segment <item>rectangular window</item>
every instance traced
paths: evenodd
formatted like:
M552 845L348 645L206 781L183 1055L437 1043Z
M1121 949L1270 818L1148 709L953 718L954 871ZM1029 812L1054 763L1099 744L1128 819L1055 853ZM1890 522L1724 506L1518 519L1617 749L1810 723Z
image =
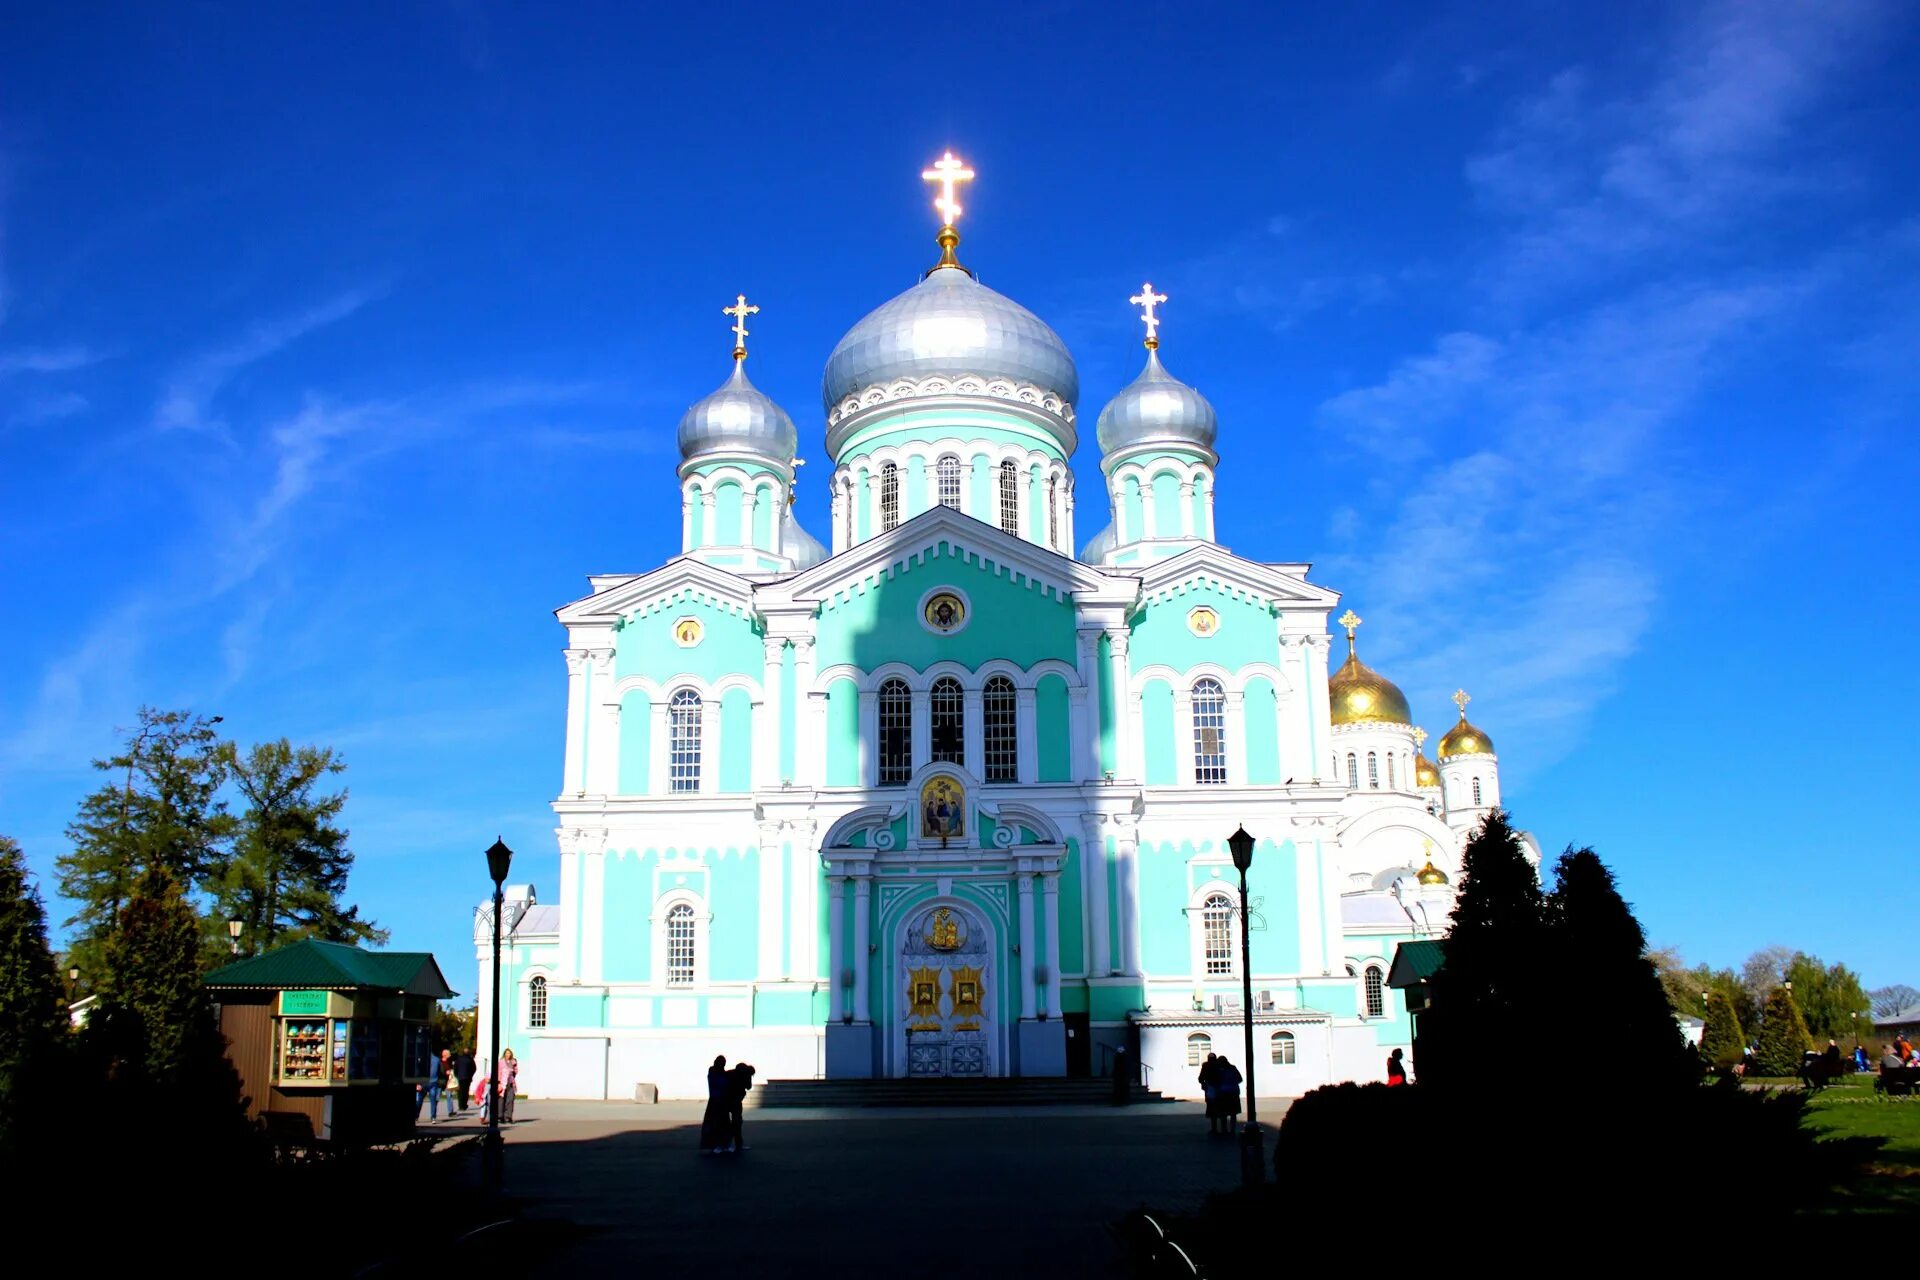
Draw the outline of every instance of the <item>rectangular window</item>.
M961 764L964 756L964 696L959 682L949 676L935 682L929 696L931 749L931 760L935 762Z
M1203 908L1203 941L1205 974L1209 977L1233 976L1234 962L1232 931L1233 907L1224 896L1216 894L1208 898Z
M669 790L676 793L697 792L700 788L702 753L701 735L703 707L699 695L691 690L680 690L670 700L669 731Z
M878 696L878 785L896 785L907 782L911 775L911 698L905 682L890 679L882 686Z
M683 902L675 905L669 912L667 923L667 950L668 986L692 986L695 978L695 916L691 906Z
M1008 460L1001 463L999 482L1000 526L1006 533L1018 534L1018 474L1014 462Z
M1195 755L1194 778L1197 784L1225 784L1228 780L1225 742L1226 712L1224 691L1218 682L1204 678L1194 686L1191 698Z
M1016 693L1012 682L1002 675L988 680L983 693L984 742L984 766L987 782L1015 782L1018 774Z

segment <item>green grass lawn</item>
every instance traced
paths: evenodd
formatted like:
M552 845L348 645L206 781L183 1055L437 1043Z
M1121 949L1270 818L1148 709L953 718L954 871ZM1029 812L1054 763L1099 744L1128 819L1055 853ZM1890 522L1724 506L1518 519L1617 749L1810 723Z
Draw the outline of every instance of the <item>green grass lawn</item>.
M1913 1212L1920 1209L1920 1096L1892 1099L1874 1093L1871 1075L1856 1075L1817 1094L1808 1112L1808 1122L1824 1135L1837 1137L1876 1136L1885 1140L1872 1177L1860 1188L1851 1207L1860 1211Z

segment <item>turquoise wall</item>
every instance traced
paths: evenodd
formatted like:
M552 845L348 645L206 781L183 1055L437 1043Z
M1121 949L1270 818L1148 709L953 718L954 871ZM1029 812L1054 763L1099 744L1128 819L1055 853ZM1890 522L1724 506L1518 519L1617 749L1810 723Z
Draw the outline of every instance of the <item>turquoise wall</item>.
M1246 751L1246 781L1250 784L1276 784L1282 781L1277 715L1277 699L1273 683L1264 677L1255 677L1246 682L1243 704Z
M649 791L650 747L652 732L652 705L645 691L634 689L625 694L621 701L617 791L623 795L644 795Z
M750 980L756 976L758 937L760 851L756 846L743 849L707 850L707 859L712 881L708 905L714 916L709 927L709 979L716 981Z
M721 701L721 757L719 762L718 789L724 792L746 792L752 790L752 750L753 720L751 695L743 688L735 687L727 691Z
M1037 779L1041 782L1063 782L1071 780L1070 694L1065 679L1056 674L1048 674L1037 681L1035 701L1037 760Z
M768 486L758 489L753 518L753 546L771 550L773 543L773 515L776 504L775 491Z
M627 851L623 857L610 850L604 857L604 888L602 900L603 974L611 982L650 982L653 887L653 874L659 859L654 851Z
M1121 497L1117 515L1116 546L1142 538L1144 530L1144 510L1140 484L1137 476L1129 476L1122 482Z
M1149 973L1193 977L1191 941L1194 923L1185 911L1201 885L1217 880L1238 887L1234 867L1217 863L1196 864L1196 858L1223 853L1221 842L1204 841L1142 842L1139 847L1142 937L1142 963ZM1298 973L1300 966L1298 852L1291 839L1280 844L1266 838L1256 845L1253 865L1248 875L1249 897L1259 901L1249 941L1254 976Z
M1145 683L1140 704L1140 731L1142 735L1145 759L1145 782L1149 785L1177 785L1180 780L1178 776L1175 735L1174 692L1166 680L1154 679Z
M726 480L715 485L714 526L710 532L714 545L734 545L740 541L741 487L736 481Z
M1170 472L1164 472L1152 477L1152 487L1154 510L1155 536L1162 538L1179 536L1185 531L1179 498L1179 477Z
M990 459L982 455L973 458L969 481L971 491L969 505L971 512L986 523L997 524L997 508Z
M696 496L691 500L689 516L688 550L705 546L705 505L703 497Z
M1058 907L1060 919L1060 964L1064 972L1085 974L1089 967L1084 924L1085 910L1078 840L1070 837L1065 842L1065 855L1059 878ZM1062 975L1055 974L1056 982Z
M1132 630L1131 664L1135 671L1160 663L1184 672L1201 663L1215 663L1231 671L1252 663L1279 663L1279 644L1274 614L1270 607L1235 597L1211 585L1195 585L1147 605L1137 617ZM1221 620L1218 629L1208 637L1196 637L1187 626L1190 611L1202 605L1213 607Z
M1049 596L1033 582L964 558L953 544L940 542L917 564L895 571L890 579L823 605L817 626L817 660L821 671L843 663L868 671L893 660L920 670L939 660L953 660L971 669L998 657L1026 667L1049 657L1073 662L1076 643L1076 612L1071 599ZM963 630L948 636L935 635L920 624L918 600L930 588L949 585L961 589L971 601L973 618Z
M1191 513L1190 528L1195 537L1212 538L1212 532L1207 518L1206 503L1207 483L1204 478L1196 477L1191 500Z
M712 684L727 675L743 673L755 679L763 667L763 653L758 631L750 620L728 610L684 595L623 622L616 635L616 677L644 676L669 689L675 676L693 676ZM672 635L674 623L683 616L700 619L705 633L700 643L690 648L679 647Z
M850 678L834 679L828 686L826 786L860 786L859 731L859 698L857 684Z

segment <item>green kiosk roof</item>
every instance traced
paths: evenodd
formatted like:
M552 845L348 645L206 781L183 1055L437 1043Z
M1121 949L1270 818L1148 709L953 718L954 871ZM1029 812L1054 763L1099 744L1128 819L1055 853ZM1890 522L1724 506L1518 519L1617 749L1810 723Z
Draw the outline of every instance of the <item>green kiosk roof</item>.
M1414 986L1424 979L1431 978L1442 966L1444 959L1444 942L1437 940L1419 940L1398 944L1386 983L1390 988L1402 989Z
M431 952L371 952L346 944L305 940L217 969L205 977L203 985L211 989L285 990L289 989L376 990L448 999L457 994L448 985Z

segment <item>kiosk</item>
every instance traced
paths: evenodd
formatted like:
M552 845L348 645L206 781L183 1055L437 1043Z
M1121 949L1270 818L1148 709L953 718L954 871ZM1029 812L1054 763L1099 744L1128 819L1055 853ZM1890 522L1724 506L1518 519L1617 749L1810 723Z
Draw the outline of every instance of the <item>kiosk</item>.
M436 1002L454 996L431 953L369 952L346 944L303 941L213 971L203 982L217 1007L229 1058L239 1075L250 1113L279 1137L331 1145L362 1145L403 1141L413 1134L417 1086L432 1078L435 1057L429 1021Z

